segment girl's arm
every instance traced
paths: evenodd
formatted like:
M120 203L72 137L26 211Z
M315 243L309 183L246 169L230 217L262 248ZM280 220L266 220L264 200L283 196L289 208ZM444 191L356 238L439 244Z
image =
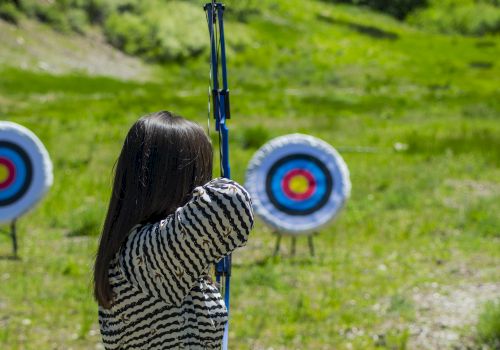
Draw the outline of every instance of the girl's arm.
M245 245L253 225L253 214L250 196L244 188L235 182L224 178L217 178L195 189L191 200L159 223L151 224L131 233L120 254L120 263L127 279L143 291L160 298L170 304L179 305L201 275L206 272L208 267L238 247Z

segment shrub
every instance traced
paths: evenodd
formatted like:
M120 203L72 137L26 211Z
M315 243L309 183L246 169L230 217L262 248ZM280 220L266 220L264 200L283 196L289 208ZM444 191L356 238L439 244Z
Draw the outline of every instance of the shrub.
M146 0L56 0L52 1L24 0L21 4L21 9L27 16L35 18L50 25L60 31L72 31L84 33L89 22L102 26L108 41L114 46L131 55L137 55L152 61L166 62L175 61L180 62L199 55L207 49L207 32L206 23L202 20L203 12L198 2L189 0L181 1ZM233 25L232 30L236 30L237 34L230 36L227 41L228 49L242 50L251 42L249 35L244 26Z
M408 18L409 23L428 29L444 33L455 33L469 35L480 35L500 33L500 8L494 5L485 3L459 4L452 3L434 6L416 13Z
M325 0L330 2L345 3L349 3L349 4L366 6L375 10L383 12L388 14L398 19L403 19L410 13L416 9L423 6L427 5L428 1L426 0Z
M21 9L27 16L35 18L44 23L47 23L55 29L63 32L70 31L70 26L69 22L67 18L62 11L60 3L44 3L34 0L30 0L21 2Z
M104 23L106 19L110 15L111 9L110 2L105 0L86 0L82 7L86 12L91 23L95 23L100 24Z
M83 34L85 33L85 29L87 25L88 22L87 15L84 10L78 9L72 9L68 11L67 17L70 29L78 33Z
M483 309L482 313L480 314L479 319L477 326L477 331L478 341L483 344L489 346L493 349L500 349L500 299L495 302L493 301L487 302Z
M154 32L153 32L150 24L144 21L138 16L128 13L123 14L113 13L107 20L105 24L105 33L110 43L114 46L129 54L133 54L144 55L155 46L154 39Z
M118 12L125 12L138 6L141 0L59 0L51 1L29 0L25 0L20 3L20 8L27 16L39 19L41 21L49 24L55 28L63 31L72 30L80 33L84 32L89 21L95 24L103 24L108 17L113 13Z
M194 5L177 1L173 1L166 4L154 6L145 2L135 9L138 13L125 12L112 14L105 22L105 33L110 43L130 54L136 54L148 59L161 62L174 61L182 61L189 57L194 57L203 52L206 46L206 24L199 20L200 9Z
M91 23L100 24L104 24L106 20L111 14L116 13L135 12L141 3L141 0L72 0L79 2L78 7L85 10ZM148 2L147 0L142 2Z
M203 52L206 46L207 38L207 34L206 23L200 19L200 7L192 4L176 1L172 1L161 7L149 10L144 17L146 21L153 24L155 28L156 41L158 42L158 46L151 48L148 56L163 62L168 61L182 61L187 58L197 56Z
M11 23L16 24L20 21L19 20L20 15L14 4L10 3L3 3L1 4L0 5L0 18L6 21Z

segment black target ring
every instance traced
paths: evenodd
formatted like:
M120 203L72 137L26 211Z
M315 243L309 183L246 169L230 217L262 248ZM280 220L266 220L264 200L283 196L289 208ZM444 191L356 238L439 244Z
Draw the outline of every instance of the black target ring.
M14 180L10 187L15 187L17 189L4 198L0 198L0 207L9 205L17 201L24 196L29 189L32 183L33 173L33 165L29 156L24 149L16 144L9 141L0 141L0 157L3 156L13 163L15 172ZM14 158L9 159L9 154Z
M334 184L333 179L330 172L324 163L317 158L309 154L293 154L284 157L274 163L267 174L266 179L266 192L270 201L271 201L276 208L287 214L297 216L304 216L315 212L322 208L328 201L330 195ZM285 166L289 164L289 168L293 168L295 164L299 164L300 163L305 164L309 163L316 167L312 177L319 175L323 178L324 186L321 186L321 193L315 194L317 198L312 198L312 203L305 208L299 208L299 209L292 205L288 205L277 197L277 181L281 180L281 176L277 172Z

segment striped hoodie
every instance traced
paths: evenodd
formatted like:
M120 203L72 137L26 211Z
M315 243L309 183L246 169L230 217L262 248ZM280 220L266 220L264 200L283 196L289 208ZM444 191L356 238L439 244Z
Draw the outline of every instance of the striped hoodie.
M104 347L109 350L142 349L220 349L228 314L224 302L218 290L206 277L208 267L238 247L245 245L250 231L253 226L253 215L250 196L244 188L235 182L224 178L217 178L195 189L190 201L160 222L134 227L123 245L110 264L109 279L112 288L114 300L111 309L99 308L98 316Z

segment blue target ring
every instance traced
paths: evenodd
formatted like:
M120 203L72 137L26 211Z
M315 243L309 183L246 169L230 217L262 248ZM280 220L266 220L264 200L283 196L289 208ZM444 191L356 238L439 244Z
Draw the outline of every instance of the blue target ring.
M13 164L15 173L13 182L7 187L0 190L0 206L8 205L15 202L26 193L30 186L33 172L32 169L32 163L27 153L20 147L12 142L4 141L0 141L0 157L9 161Z
M266 187L266 191L272 203L282 211L291 215L307 215L320 209L327 201L333 185L333 180L325 165L318 159L307 154L293 154L281 159L272 166L267 175ZM316 189L312 195L306 199L298 200L289 196L285 190L283 184L283 180L287 173L296 169L300 169L306 171L311 174L314 180Z

